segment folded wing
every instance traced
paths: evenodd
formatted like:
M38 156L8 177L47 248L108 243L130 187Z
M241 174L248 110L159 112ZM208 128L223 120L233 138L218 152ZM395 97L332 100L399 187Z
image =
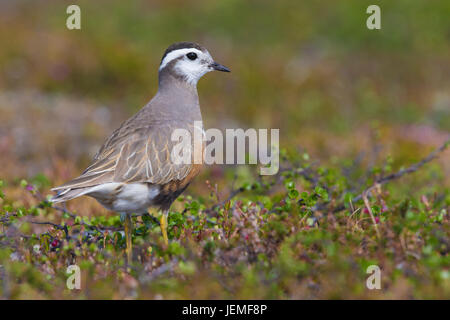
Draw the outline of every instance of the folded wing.
M177 142L171 141L171 137L173 126L165 125L155 125L157 126L146 127L123 131L117 129L105 143L95 157L92 164L78 177L58 187L52 189L62 194L66 193L68 188L73 191L74 189L89 188L101 184L113 182L123 182L127 183L138 182L144 182L162 185L171 181L184 179L189 173L192 167L192 164L175 164L171 159L171 152L173 147Z

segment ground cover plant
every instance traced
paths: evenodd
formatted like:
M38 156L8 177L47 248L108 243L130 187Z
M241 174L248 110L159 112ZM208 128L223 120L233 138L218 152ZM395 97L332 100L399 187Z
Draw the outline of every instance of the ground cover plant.
M449 219L450 195L447 189L424 193L419 197L392 196L384 184L419 170L447 147L448 142L419 162L394 173L388 161L369 169L356 186L353 182L361 169L355 163L340 170L315 164L305 152L299 157L285 155L280 173L272 177L249 177L238 184L225 199L210 181L204 182L210 193L208 198L179 197L182 209L171 211L169 223L169 235L172 240L168 247L163 244L156 217L150 214L134 218L137 227L133 234L135 263L126 265L123 227L119 216L86 217L50 203L40 190L47 179L42 175L34 183L23 180L19 184L33 199L28 207L19 205L2 192L1 234L2 294L8 298L22 298L31 295L52 298L218 298L346 298L355 297L436 298L448 296L449 260ZM374 293L366 289L367 268L376 264L382 271L382 290ZM81 289L73 291L67 288L67 266L75 264L83 270ZM46 232L37 232L35 226L45 226Z

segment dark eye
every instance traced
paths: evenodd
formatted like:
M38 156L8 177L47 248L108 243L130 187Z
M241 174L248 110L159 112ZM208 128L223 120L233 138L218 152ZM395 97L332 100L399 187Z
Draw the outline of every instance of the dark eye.
M186 55L190 60L195 60L197 58L197 54L193 52L191 52Z

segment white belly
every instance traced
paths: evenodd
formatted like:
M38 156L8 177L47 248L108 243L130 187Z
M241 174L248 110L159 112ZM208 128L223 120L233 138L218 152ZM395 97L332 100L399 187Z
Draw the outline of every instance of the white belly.
M106 208L113 211L121 213L131 213L142 214L147 213L149 207L153 205L153 200L159 193L159 187L143 183L133 183L129 184L115 183L108 183L103 185L95 186L85 194L94 198Z

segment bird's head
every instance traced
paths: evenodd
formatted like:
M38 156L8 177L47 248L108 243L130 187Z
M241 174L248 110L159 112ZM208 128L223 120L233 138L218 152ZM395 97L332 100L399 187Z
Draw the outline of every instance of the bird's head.
M176 78L195 86L200 78L207 73L216 70L216 71L231 72L228 68L214 61L214 60L208 51L203 47L195 43L187 42L178 42L168 47L163 55L159 69L160 76L165 73L170 74Z

